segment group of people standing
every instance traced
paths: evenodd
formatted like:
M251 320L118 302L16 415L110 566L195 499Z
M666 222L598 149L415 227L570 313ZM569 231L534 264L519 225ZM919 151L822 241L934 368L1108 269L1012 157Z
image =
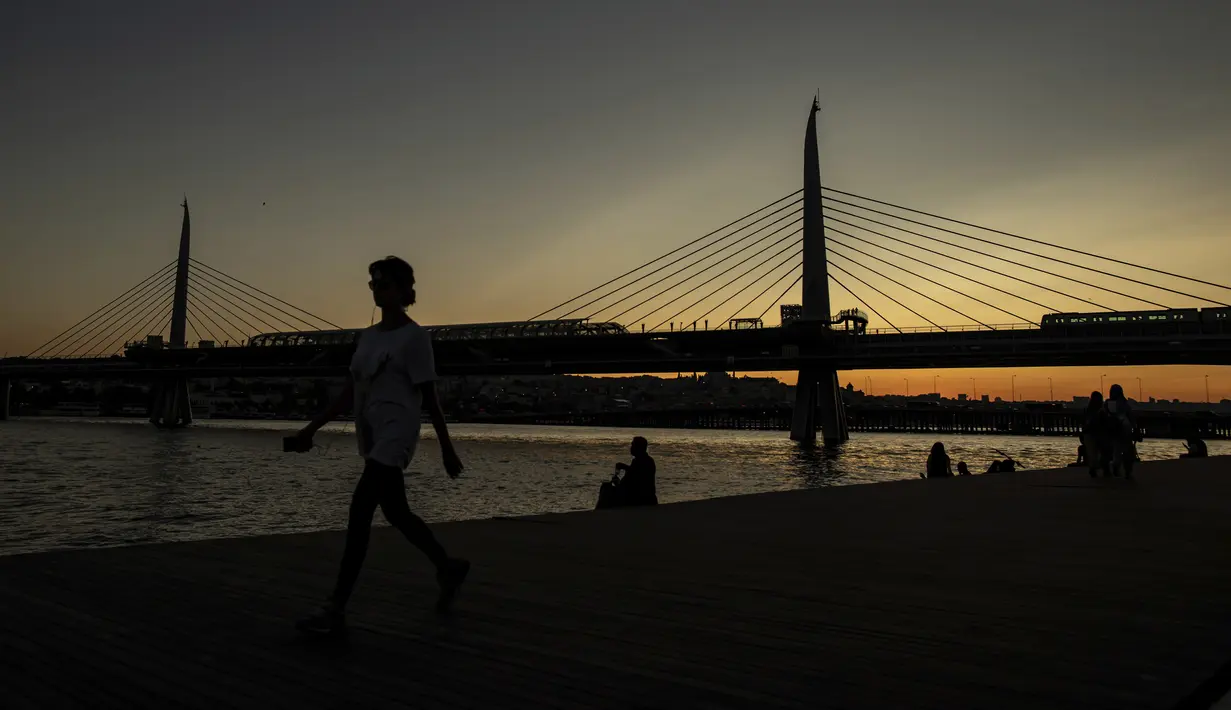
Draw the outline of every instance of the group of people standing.
M1100 471L1107 477L1122 475L1131 481L1133 465L1137 459L1135 443L1138 439L1134 415L1121 385L1113 383L1105 400L1101 392L1092 392L1085 414L1081 438L1084 457L1092 477L1098 477Z

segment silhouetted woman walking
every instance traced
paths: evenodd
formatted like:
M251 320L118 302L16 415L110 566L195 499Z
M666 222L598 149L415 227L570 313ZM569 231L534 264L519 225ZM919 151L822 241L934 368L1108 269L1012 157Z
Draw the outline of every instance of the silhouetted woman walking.
M434 354L429 333L407 315L405 310L416 302L414 271L407 262L392 256L369 265L369 284L375 304L381 309L381 321L362 332L351 362L347 386L331 406L297 434L309 444L314 433L353 403L359 452L366 462L350 505L345 549L334 591L319 612L298 622L298 629L324 633L345 627L345 609L367 552L373 513L378 505L388 521L435 564L440 589L436 610L446 612L470 568L468 561L450 558L426 524L407 505L403 472L413 457L419 441L421 409L427 408L439 441L446 471L455 479L464 468L453 447L435 388Z

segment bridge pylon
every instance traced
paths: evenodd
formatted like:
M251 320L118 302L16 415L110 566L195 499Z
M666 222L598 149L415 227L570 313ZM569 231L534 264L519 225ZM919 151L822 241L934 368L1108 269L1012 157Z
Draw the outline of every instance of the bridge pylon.
M802 320L820 323L827 331L831 321L830 302L828 288L828 268L823 218L817 127L818 100L814 100L807 125L804 153ZM815 442L818 422L825 446L837 446L849 439L844 406L840 393L836 369L807 367L799 371L796 389L796 401L792 416L791 439L807 443ZM802 355L815 345L809 344L801 348Z
M149 412L149 421L159 427L168 428L182 427L192 423L192 417L187 378L171 375L153 384ZM186 197L184 198L182 225L172 303L172 313L168 346L173 349L184 349L187 345L188 278L190 263L190 217Z

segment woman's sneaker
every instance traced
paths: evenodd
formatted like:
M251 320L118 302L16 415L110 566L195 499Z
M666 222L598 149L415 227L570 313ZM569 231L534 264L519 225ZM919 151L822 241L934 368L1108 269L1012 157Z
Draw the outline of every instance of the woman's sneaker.
M345 615L330 604L326 604L316 613L300 620L296 624L296 628L300 631L308 633L323 634L337 633L345 630Z
M437 578L440 590L436 608L437 613L445 614L450 610L452 603L467 575L471 566L469 561L461 559L450 559L444 568L438 571Z

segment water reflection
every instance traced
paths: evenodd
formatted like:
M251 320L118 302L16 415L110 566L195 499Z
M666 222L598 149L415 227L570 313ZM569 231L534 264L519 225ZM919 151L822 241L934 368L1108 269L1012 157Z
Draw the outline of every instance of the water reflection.
M790 453L790 465L797 470L804 487L808 488L839 484L846 476L842 459L845 444L837 446L820 446L813 443L797 442Z

